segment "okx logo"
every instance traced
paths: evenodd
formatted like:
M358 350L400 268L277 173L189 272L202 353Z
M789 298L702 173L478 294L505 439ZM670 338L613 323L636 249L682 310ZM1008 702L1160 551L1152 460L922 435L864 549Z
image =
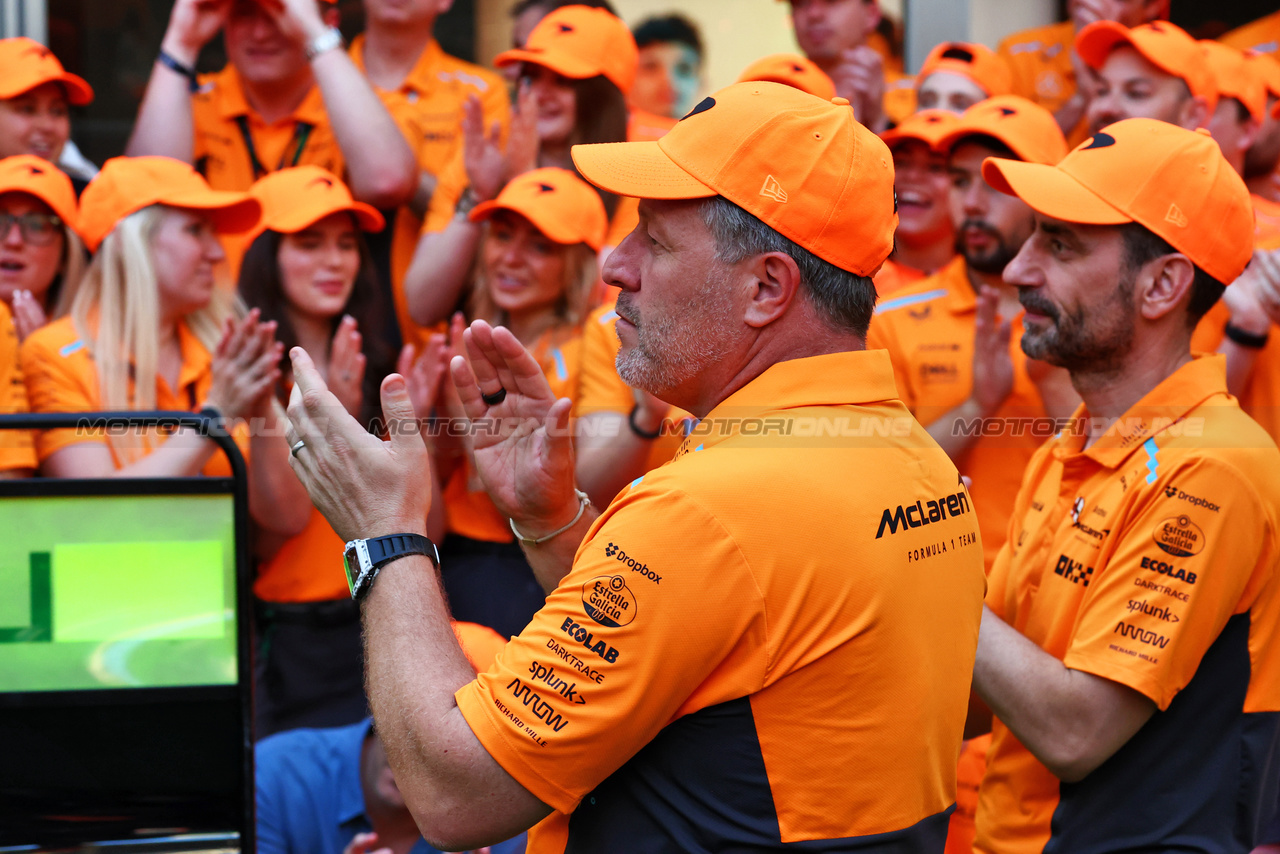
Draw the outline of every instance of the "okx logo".
M632 571L640 574L655 584L659 584L662 576L652 570L644 563L629 556L613 542L609 542L605 548L605 557L614 559L627 565Z

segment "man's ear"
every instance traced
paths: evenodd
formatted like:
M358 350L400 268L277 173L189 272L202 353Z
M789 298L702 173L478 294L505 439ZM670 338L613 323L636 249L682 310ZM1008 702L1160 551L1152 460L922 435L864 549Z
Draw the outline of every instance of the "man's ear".
M1198 128L1207 127L1211 114L1205 97L1201 95L1194 95L1185 101L1179 111L1179 126L1189 130L1193 130Z
M1139 312L1145 320L1157 320L1184 305L1189 297L1195 274L1194 265L1184 254L1174 253L1153 260L1144 265L1136 277L1135 286Z
M802 282L801 274L794 259L785 253L773 252L753 257L744 273L752 278L749 301L744 313L744 320L748 326L761 328L779 319L786 313L792 302L798 298Z

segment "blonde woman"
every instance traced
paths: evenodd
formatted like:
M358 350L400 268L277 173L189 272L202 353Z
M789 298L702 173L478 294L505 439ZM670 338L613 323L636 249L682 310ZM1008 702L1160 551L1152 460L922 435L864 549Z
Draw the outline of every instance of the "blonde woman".
M216 234L243 232L257 223L261 206L245 194L214 192L190 166L165 157L113 158L82 194L80 233L95 255L67 316L33 333L22 345L21 360L32 412L69 412L99 410L215 410L230 424L241 451L250 459L250 510L256 522L277 533L296 534L306 523L311 507L295 478L289 477L282 411L274 398L281 347L274 339L274 324L260 323L254 311L239 320L234 289L218 280L224 255ZM53 477L173 477L229 474L229 466L212 440L186 429L170 433L149 430L109 436L85 430L49 430L36 435L36 447L42 475Z

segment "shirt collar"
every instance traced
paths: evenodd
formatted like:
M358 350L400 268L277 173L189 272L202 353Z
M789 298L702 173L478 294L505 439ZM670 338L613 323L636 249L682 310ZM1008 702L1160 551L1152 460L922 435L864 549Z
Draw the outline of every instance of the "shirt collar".
M398 91L403 92L414 91L421 95L428 94L437 78L437 74L445 54L438 41L433 38L423 50L419 58L402 83ZM353 40L349 49L349 54L353 62L362 73L366 70L363 56L365 39L363 32Z
M976 308L976 294L973 286L968 277L966 261L962 255L957 255L936 273L940 283L948 292L946 304L949 311L956 315L975 312Z
M182 363L179 375L179 384L176 392L194 383L211 368L212 357L204 345L195 335L184 320L179 322L177 330Z
M1090 447L1082 451L1087 434L1086 426L1090 416L1084 404L1080 405L1071 417L1071 424L1081 425L1079 430L1066 429L1055 438L1055 455L1061 458L1080 453L1107 468L1117 468L1147 440L1163 432L1215 395L1227 396L1225 356L1214 354L1195 357L1161 382L1125 413Z
M234 66L229 63L224 69L217 74L218 105L219 113L224 120L233 120L240 116L247 116L260 122L261 118L255 113L247 102L242 83ZM314 127L328 123L319 86L313 84L304 99L285 121L304 122Z
M709 425L709 429L698 431L685 439L680 454L686 453L688 445L696 445L695 450L718 443L738 432L735 425L765 413L811 406L840 406L871 403L898 398L891 362L887 351L878 349L840 352L778 362L716 406L701 423Z

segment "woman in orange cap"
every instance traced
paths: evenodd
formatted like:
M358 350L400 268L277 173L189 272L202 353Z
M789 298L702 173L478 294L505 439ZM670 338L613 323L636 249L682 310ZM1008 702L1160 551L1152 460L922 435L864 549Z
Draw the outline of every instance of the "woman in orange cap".
M469 304L469 317L507 326L535 357L557 397L576 397L581 329L598 271L595 257L605 238L608 225L604 207L595 191L571 171L544 167L516 177L494 200L478 205L468 216L484 228ZM447 432L436 439L438 472L443 483L447 534L441 546L443 579L455 619L488 625L505 637L519 633L546 598L513 536L509 521L498 513L464 454L446 444ZM461 417L455 396L444 396L444 409ZM462 316L455 316L453 332L460 337Z
M305 525L309 503L297 483L280 485L289 470L283 411L272 397L283 347L274 340L274 323L259 323L256 311L238 321L235 291L218 283L217 269L224 256L216 233L245 231L257 222L261 206L245 194L214 192L189 165L164 157L114 158L82 194L79 234L96 253L72 302L70 314L32 333L22 345L21 360L32 412L159 410L209 411L225 419L243 453L250 457L250 513L263 527L288 535ZM230 468L212 440L191 430L128 432L123 435L70 429L42 431L35 440L42 473L52 477L177 477L201 474L229 476Z
M48 48L27 37L0 39L0 158L23 154L35 155L54 163L58 162L70 137L70 105L83 106L93 101L93 90L83 79L67 72Z
M71 181L65 174L47 161L32 155L17 155L0 161L0 300L11 308L18 339L24 339L48 320L67 315L85 266L85 248L75 229L78 205Z
M479 228L465 216L475 205L495 197L509 177L534 167L558 167L575 171L570 154L572 145L658 138L675 122L662 117L628 113L626 98L637 73L638 47L623 21L604 9L573 5L555 9L540 21L530 35L525 48L505 51L494 59L498 67L521 67L521 90L505 156L494 133L486 134L480 122L478 102L469 106L463 125L468 140L463 145L465 156L441 175L415 256L404 283L411 318L422 326L433 327L451 315L468 278L479 241ZM612 221L605 245L615 245L636 225L636 202L597 190Z
M256 182L249 193L262 204L263 215L240 268L239 291L246 304L277 324L278 336L286 351L296 345L305 348L348 411L373 430L380 414L379 385L396 367L382 331L392 317L382 300L371 256L362 232L380 232L385 220L375 208L354 200L344 182L318 166L302 166L276 171ZM340 726L360 720L367 712L363 687L359 611L350 596L341 558L343 542L314 507L305 531L287 538L260 531L254 547L260 565L254 585L260 645L257 673L257 735L261 737L290 728ZM282 359L281 403L285 403L291 377L288 359Z

